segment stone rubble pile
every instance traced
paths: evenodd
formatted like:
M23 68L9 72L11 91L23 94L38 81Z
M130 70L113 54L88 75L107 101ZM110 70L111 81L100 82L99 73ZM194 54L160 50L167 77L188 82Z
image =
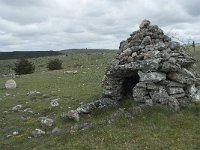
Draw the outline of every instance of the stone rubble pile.
M200 99L200 82L198 74L195 71L193 66L195 62L195 60L187 51L184 47L177 42L171 40L171 38L164 34L162 30L156 25L151 25L150 21L146 20L143 20L139 27L139 30L132 33L128 39L120 43L120 52L107 68L106 72L102 81L103 89L103 96L111 99L117 101L121 99L129 93L132 93L133 99L137 102L142 104L146 104L151 106L155 104L160 104L169 107L172 111L177 111L181 108L190 104L192 101Z

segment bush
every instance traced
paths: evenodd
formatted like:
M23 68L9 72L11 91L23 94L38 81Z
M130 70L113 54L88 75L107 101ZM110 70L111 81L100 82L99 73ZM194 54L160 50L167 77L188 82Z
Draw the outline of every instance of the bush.
M47 63L47 68L50 70L55 70L62 69L62 61L58 59L53 59L55 60L49 60L48 65Z
M34 64L26 59L19 59L17 63L15 63L14 72L15 70L16 74L20 75L23 74L30 74L34 72L35 71L35 67Z

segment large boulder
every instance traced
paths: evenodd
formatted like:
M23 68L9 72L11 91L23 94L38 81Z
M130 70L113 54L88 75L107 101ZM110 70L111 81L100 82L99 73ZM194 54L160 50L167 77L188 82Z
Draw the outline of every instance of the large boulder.
M15 80L11 79L10 79L6 81L5 86L6 89L15 89L17 85L16 84Z

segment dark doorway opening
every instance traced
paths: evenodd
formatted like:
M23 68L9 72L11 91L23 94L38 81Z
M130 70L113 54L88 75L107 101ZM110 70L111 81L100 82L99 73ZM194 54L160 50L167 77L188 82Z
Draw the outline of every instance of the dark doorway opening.
M132 90L139 81L139 77L138 73L134 73L134 74L128 77L125 77L122 85L122 93L123 97L130 96L131 95L132 97Z

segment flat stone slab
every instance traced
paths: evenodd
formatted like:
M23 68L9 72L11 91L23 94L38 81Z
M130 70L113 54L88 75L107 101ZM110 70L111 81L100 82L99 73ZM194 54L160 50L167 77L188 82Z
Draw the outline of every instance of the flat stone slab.
M139 70L138 74L140 78L140 81L143 82L158 82L166 79L166 74L164 73L158 72L154 72L144 73L140 71Z

